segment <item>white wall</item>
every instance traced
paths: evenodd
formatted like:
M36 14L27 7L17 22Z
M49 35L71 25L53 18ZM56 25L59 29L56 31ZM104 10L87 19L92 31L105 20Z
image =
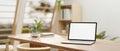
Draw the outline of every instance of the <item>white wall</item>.
M70 0L69 3L71 2L72 3L76 3L80 5L82 9L82 15L83 19L81 20L86 21L97 21L98 23L98 33L104 30L108 32L106 34L110 36L110 37L119 36L119 41L120 39L120 0Z

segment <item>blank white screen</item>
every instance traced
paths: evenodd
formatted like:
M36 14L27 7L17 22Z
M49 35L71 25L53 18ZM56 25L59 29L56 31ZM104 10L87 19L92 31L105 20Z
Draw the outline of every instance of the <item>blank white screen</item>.
M95 40L95 33L96 23L71 23L70 26L69 39L76 39L89 40Z

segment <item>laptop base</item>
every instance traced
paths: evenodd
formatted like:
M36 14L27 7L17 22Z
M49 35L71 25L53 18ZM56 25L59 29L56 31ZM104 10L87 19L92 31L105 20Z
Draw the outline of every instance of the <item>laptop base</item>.
M91 45L95 43L94 41L75 41L70 40L66 41L62 41L61 43L66 44L70 44L83 45Z

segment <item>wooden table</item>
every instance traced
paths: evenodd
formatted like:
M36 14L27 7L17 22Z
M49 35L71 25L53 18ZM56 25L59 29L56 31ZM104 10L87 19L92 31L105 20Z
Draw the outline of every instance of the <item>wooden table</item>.
M47 46L49 46L55 48L62 49L70 51L120 51L120 42L111 41L103 40L97 40L95 44L91 45L81 45L67 44L63 44L60 42L65 40L66 39L61 36L57 35L56 35L49 37L43 37L36 39L31 38L30 35L31 34L21 34L19 35L13 35L9 36L9 39L13 40L24 41L28 42L42 45Z

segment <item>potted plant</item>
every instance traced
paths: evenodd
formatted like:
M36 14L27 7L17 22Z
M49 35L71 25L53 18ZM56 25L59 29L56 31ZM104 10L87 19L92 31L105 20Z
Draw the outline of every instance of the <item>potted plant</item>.
M34 20L34 23L32 24L30 28L32 38L33 37L34 38L38 38L40 35L41 30L42 32L42 25L41 21L37 20Z
M108 37L107 35L106 37L106 31L103 31L98 34L96 36L97 39L102 39L102 40ZM113 41L115 40L119 37L113 37L109 39Z

